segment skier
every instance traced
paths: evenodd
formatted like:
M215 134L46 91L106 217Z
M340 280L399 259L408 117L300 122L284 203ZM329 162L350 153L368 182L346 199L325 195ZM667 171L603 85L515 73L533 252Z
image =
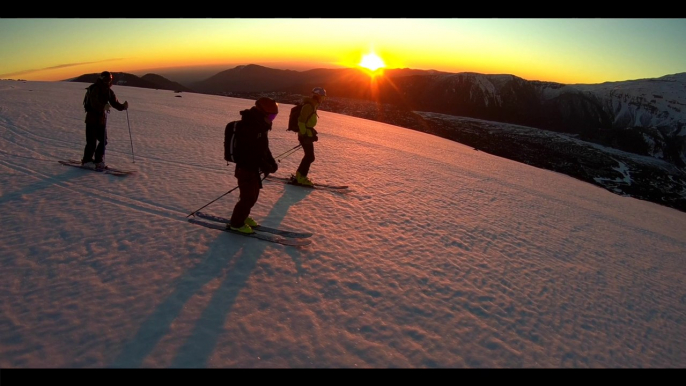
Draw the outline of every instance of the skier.
M278 166L269 148L268 133L272 128L272 122L278 114L278 104L272 98L262 97L257 100L252 108L240 111L241 119L238 123L241 127L242 136L238 139L240 146L237 150L237 157L234 175L238 182L239 192L239 200L235 205L230 221L225 226L231 230L243 233L254 233L251 227L259 225L249 215L259 196L260 190L263 186L259 173L264 173L264 179L269 174L274 173L278 170Z
M312 97L302 100L305 104L302 108L298 121L299 130L298 139L304 151L304 155L295 174L291 176L291 180L295 183L308 186L313 186L312 181L307 177L311 164L315 161L314 146L314 142L318 141L317 132L314 127L316 126L318 118L316 112L318 107L327 95L325 89L321 87L315 87L312 91Z
M107 117L111 106L119 111L128 110L128 102L126 101L121 105L111 87L113 80L112 74L108 71L103 71L98 78L95 83L88 87L88 96L85 102L87 112L85 117L86 129L86 144L81 162L83 166L93 169L106 169L106 165L104 161L105 150L107 143L107 131L106 129Z

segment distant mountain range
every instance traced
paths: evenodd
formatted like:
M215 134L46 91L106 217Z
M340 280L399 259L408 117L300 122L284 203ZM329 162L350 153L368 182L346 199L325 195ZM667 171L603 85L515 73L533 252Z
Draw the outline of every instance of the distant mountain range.
M278 70L255 65L246 65L223 71L200 81L182 84L153 73L141 77L126 73L112 73L116 85L209 94L248 99L270 96L279 103L296 104L316 86L324 86L330 96L319 109L409 128L449 139L498 156L571 176L621 195L654 202L686 212L686 73L668 75L660 78L590 84L567 85L556 83L525 80L512 75L488 75L472 73L452 73L405 69L387 70L384 75L373 80L363 72L355 69L318 69L306 71ZM94 82L99 74L86 74L68 81Z
M373 79L359 69L316 69L305 71L281 70L250 64L222 71L203 80L184 85L154 74L147 74L141 77L125 73L114 73L114 82L119 85L249 98L268 93L282 103L294 103L301 95L308 95L314 86L325 87L331 97L326 101L328 106L345 99L367 101L382 105L391 105L403 111L437 113L526 126L573 135L580 139L634 153L664 160L681 168L686 167L686 73L673 74L658 78L596 84L578 84L568 85L550 82L528 81L513 75L489 75L474 73L449 73L430 70L392 69ZM86 74L69 81L94 82L98 74Z
M129 73L113 72L113 84L116 85L154 89L160 89L177 91L182 92L194 92L193 90L176 82L167 79L162 76L154 74L147 74L141 77ZM100 74L98 73L94 73L90 74L85 74L75 78L67 80L73 82L79 82L92 83L96 81Z

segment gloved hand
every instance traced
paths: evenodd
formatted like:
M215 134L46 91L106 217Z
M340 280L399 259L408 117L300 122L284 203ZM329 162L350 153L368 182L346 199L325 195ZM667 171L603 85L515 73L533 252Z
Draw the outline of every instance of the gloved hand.
M124 110L127 110L128 108L128 103L126 100L123 104L124 108Z
M311 140L312 142L316 142L318 141L318 137L317 134L314 134L312 138L311 136Z
M303 144L310 144L314 142L316 140L312 139L315 137L310 137L306 135L302 136L299 136L298 138L300 143Z
M270 174L275 173L278 169L278 164L275 162L268 161L261 166L260 167L260 173L264 173L264 178L265 178Z

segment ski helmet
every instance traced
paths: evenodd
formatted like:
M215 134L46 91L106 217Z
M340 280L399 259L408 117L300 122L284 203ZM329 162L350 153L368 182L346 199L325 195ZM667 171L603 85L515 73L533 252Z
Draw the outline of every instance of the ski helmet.
M315 87L314 89L313 87L312 93L315 95L323 96L327 96L326 91L324 88L320 87Z
M278 114L278 103L272 99L267 97L262 97L256 100L255 104L256 108L266 114Z
M112 74L108 71L103 71L100 75L100 79L106 82L108 82L112 80L113 78Z

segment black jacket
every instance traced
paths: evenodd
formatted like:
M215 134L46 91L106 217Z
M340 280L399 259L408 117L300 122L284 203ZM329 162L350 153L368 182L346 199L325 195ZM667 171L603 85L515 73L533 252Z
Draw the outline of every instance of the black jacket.
M86 112L85 123L90 124L95 124L106 125L107 118L107 114L105 110L105 105L108 103L114 108L120 111L124 110L124 105L120 103L112 89L106 84L102 80L98 79L95 83L90 86L89 99L91 111L87 113Z
M268 132L272 129L272 123L265 121L264 116L255 106L250 109L240 111L241 119L238 123L240 127L238 141L239 145L236 150L237 156L236 169L243 169L257 173L263 172L272 173L279 168L269 148Z

